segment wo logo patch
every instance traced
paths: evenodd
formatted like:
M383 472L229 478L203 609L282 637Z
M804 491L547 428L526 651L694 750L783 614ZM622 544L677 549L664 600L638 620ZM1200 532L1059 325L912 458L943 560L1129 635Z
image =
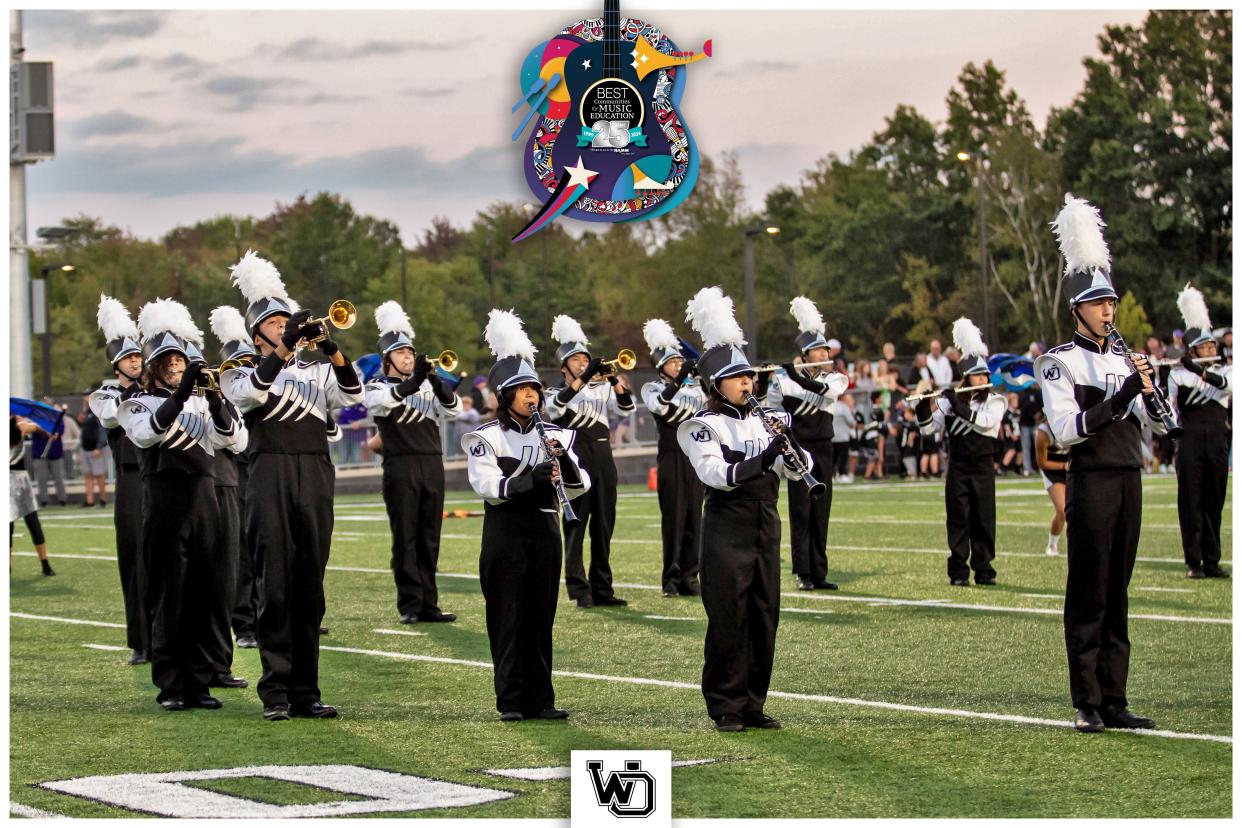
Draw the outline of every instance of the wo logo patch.
M691 438L696 442L701 443L708 442L711 437L711 433L707 428L703 428L690 434Z
M1061 375L1059 366L1053 365L1044 370L1043 375L1046 380L1051 381L1055 381L1059 379Z
M477 442L470 446L470 452L472 456L479 457L483 456L486 452L486 448L484 444L480 442Z

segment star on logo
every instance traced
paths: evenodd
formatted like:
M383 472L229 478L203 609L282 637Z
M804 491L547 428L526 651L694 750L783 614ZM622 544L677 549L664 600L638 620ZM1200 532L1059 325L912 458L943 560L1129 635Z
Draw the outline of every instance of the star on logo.
M584 60L582 65L584 70L589 70L591 62L588 58L587 60Z
M581 156L579 156L576 166L564 166L565 171L569 173L569 179L567 185L571 190L577 186L589 187L591 180L599 174L598 172L589 170L584 167Z

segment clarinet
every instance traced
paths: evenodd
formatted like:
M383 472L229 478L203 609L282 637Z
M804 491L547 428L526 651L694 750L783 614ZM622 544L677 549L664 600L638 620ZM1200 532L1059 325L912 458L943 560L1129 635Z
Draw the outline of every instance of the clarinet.
M554 487L564 520L569 523L577 523L578 519L567 496L560 473L560 465L558 457L547 434L544 423L537 410L536 406L532 405L529 416L538 433L546 454L553 464L554 474Z
M1170 438L1179 438L1183 431L1153 372L1152 380L1154 389L1153 404L1157 414L1165 428ZM1106 323L1107 338L1110 344L1115 344L1120 346L1126 363L1132 372L1139 373L1127 345L1115 326L1110 323Z
M827 486L815 479L799 454L787 440L782 454L787 465L800 475L802 482L808 487L810 499L817 500L827 492ZM746 404L750 412L758 416L769 434L775 439L781 436L782 432L763 414L762 407L754 395L746 394Z

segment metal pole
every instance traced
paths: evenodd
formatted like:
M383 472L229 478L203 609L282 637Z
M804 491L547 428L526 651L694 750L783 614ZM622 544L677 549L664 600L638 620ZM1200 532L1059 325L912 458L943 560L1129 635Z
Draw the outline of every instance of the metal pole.
M994 342L993 332L991 326L988 275L986 208L985 204L986 192L983 180L983 169L981 153L976 153L976 183L978 208L980 275L980 283L982 299L982 329L988 342Z
M27 245L26 171L24 163L10 161L10 294L9 298L10 318L10 395L31 397L33 386L31 346L29 256ZM10 67L22 63L22 13L18 10L10 10ZM10 99L10 107L16 102Z
M753 362L756 358L756 333L757 329L755 299L755 272L752 233L749 229L744 232L745 289L745 299L747 308L746 319L746 336L747 340L746 351L748 359Z

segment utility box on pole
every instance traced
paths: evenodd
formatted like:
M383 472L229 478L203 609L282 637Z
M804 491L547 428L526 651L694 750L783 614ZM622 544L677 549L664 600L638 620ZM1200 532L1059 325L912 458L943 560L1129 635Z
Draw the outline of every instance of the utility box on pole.
M10 65L10 97L11 163L26 163L54 158L55 148L53 102L53 66L51 62L23 62Z

